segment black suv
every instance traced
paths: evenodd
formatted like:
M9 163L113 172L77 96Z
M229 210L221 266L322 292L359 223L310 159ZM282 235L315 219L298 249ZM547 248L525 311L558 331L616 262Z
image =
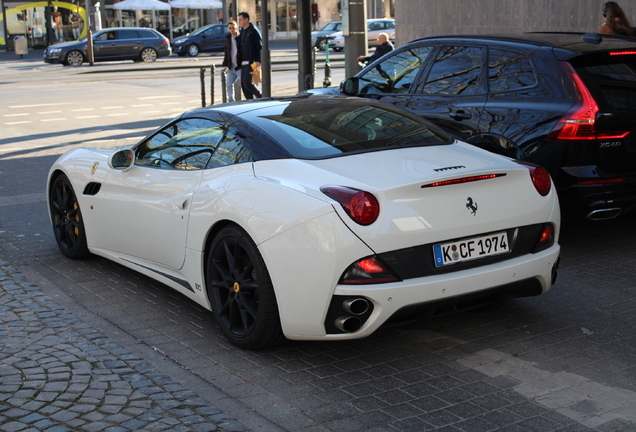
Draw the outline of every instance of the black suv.
M564 218L608 219L636 210L636 61L636 39L594 34L568 33L530 33L518 35L486 35L429 37L413 41L388 54L341 84L341 93L373 98L410 110L431 121L460 139L493 152L542 165L548 169L557 187Z

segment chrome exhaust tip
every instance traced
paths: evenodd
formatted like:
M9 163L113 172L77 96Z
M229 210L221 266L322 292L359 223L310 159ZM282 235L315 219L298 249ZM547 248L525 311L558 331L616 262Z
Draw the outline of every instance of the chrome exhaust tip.
M362 315L366 313L369 309L369 304L367 300L362 298L355 298L353 299L348 299L342 302L342 306L345 312L349 313L353 315Z
M340 330L347 333L351 333L356 331L360 329L362 324L359 318L348 316L343 316L335 319L335 326Z
M586 217L586 219L597 221L595 220L607 220L616 218L622 212L622 208L609 208L603 209L595 210L589 213Z

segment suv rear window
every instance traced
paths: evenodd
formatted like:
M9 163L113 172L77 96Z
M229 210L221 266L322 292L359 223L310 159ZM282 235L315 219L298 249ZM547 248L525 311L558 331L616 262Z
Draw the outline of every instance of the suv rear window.
M577 68L577 71L583 80L597 102L602 106L613 109L617 109L636 110L636 56L632 55L622 55L603 59L591 64L588 62L585 66Z

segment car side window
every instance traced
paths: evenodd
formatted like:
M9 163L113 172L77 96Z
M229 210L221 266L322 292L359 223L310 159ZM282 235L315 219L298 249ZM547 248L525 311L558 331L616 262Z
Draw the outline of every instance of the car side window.
M140 37L139 32L135 30L121 30L120 33L120 39L139 39Z
M207 164L207 168L213 168L253 161L252 155L248 148L244 144L241 138L228 131Z
M160 35L158 36L154 31L150 30L136 30L140 33L140 37L146 39L152 39L162 36Z
M440 50L423 87L421 93L425 94L444 95L474 95L483 92L481 81L481 74L483 54L483 49L478 47L452 46L444 46Z
M363 75L359 77L359 94L384 94L407 93L409 90L418 72L433 48L426 46L421 46L397 52L372 68Z
M490 49L488 66L489 70L489 84L490 92L499 92L510 91L532 86L536 84L537 80L532 64L528 58L524 54L516 52L496 49Z
M220 141L223 137L225 130L220 123L208 119L190 118L175 122L164 128L147 140L141 143L137 149L136 165L147 166L168 169L201 169L205 168Z
M116 31L108 31L97 35L94 39L95 41L99 41L99 42L103 41L107 41L114 40L118 39Z

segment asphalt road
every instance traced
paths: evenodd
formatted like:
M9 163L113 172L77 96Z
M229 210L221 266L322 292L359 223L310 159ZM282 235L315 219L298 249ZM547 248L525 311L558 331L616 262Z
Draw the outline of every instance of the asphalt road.
M13 265L55 301L107 335L254 430L273 431L483 431L487 430L526 431L585 431L636 430L636 221L632 216L605 222L564 224L561 235L562 256L558 279L552 291L544 296L510 301L497 311L476 311L434 318L425 328L386 328L364 340L331 343L291 342L271 350L248 352L229 345L215 325L210 313L163 285L97 256L80 262L67 260L58 252L47 216L44 191L48 169L57 157L70 148L87 145L107 148L132 143L183 110L200 107L198 77L185 72L108 72L117 68L133 68L133 64L99 66L107 71L86 74L66 68L26 62L1 61L0 76L0 257ZM296 79L294 72L279 76L280 90L292 90Z

